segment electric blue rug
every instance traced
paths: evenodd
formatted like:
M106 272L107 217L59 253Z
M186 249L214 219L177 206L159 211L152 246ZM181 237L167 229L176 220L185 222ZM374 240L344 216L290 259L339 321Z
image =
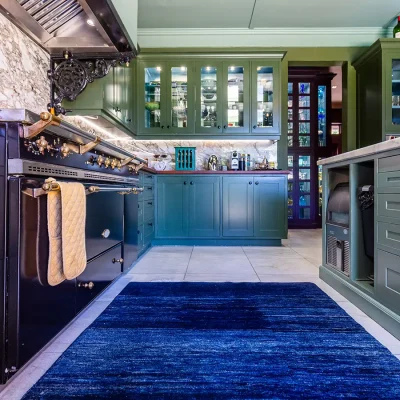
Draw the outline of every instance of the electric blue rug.
M73 398L96 399L336 399L342 398L373 399L400 399L400 362L315 285L310 283L162 283L130 283L91 326L81 335L28 393L23 399L68 399Z

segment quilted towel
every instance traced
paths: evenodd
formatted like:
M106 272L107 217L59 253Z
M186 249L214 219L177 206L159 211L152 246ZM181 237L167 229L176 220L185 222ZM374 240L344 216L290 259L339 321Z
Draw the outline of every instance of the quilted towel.
M48 223L49 245L48 280L49 285L53 286L57 285L67 279L73 279L80 275L84 270L86 266L85 230L86 210L86 200L85 189L83 185L79 183L59 183L60 191L50 191L48 194ZM53 181L50 177L47 182Z

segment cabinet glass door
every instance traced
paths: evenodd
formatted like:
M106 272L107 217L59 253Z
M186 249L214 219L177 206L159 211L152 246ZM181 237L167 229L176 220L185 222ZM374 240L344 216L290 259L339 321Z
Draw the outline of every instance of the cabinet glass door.
M310 147L311 145L311 101L310 92L311 84L308 82L298 82L298 104L297 112L294 119L295 119L297 126L297 138L299 147Z
M327 87L324 85L319 85L318 88L318 147L325 147L327 144Z
M299 168L298 173L298 191L299 195L298 202L298 219L311 219L311 194L310 190L311 186L311 156L299 155L298 158L298 164Z
M251 69L252 88L251 95L252 110L251 123L251 128L252 134L275 134L279 132L279 103L278 88L275 86L279 84L278 74L279 66L275 63L265 63L265 59L263 62L259 61L253 61Z
M194 112L194 105L193 96L194 86L192 82L192 63L174 64L168 64L168 105L167 109L169 110L165 128L169 134L194 133L194 120L193 116Z
M164 133L165 123L165 112L166 108L165 99L165 65L161 63L153 64L144 63L139 65L140 71L140 80L139 78L141 94L139 104L139 111L142 116L139 118L143 118L141 133Z
M196 93L196 133L217 134L222 133L222 99L221 95L222 79L222 64L218 63L211 63L207 65L198 62L196 70L197 80L197 87L199 88Z
M395 58L392 62L392 80L391 78L392 84L392 125L400 125L400 60Z
M249 130L249 62L239 62L233 63L228 62L224 63L224 84L226 92L225 91L224 112L224 120L223 131L231 134L240 133L247 133Z

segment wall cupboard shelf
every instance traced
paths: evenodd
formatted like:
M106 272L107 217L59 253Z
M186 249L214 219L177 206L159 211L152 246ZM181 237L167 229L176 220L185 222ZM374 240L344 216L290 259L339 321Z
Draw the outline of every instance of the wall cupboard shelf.
M144 58L137 61L137 106L138 138L149 139L193 138L193 137L214 139L241 138L257 138L280 139L280 60L260 59L209 58L205 57L200 60L171 58L172 59L148 60Z

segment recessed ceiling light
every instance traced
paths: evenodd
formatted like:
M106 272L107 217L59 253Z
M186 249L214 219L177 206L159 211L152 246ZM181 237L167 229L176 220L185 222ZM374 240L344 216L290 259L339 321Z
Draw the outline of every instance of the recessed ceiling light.
M186 67L182 66L181 67L181 71L185 71L186 69Z
M234 71L235 69L234 65L233 67L232 65L230 68L231 71Z
M88 19L87 22L87 24L91 26L95 26L95 25L93 21L94 20Z
M212 69L208 66L207 68L206 66L206 70L209 71Z
M335 85L331 87L333 88L331 89L336 89L338 87Z

